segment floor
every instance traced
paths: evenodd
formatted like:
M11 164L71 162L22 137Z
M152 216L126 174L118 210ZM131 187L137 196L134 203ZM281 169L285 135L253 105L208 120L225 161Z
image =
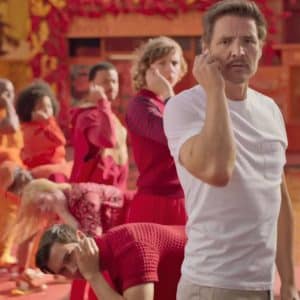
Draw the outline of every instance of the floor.
M295 225L295 261L297 266L297 286L300 290L300 227L300 167L287 167L287 181L292 200L293 209L294 213ZM10 292L14 286L13 282L8 281L7 275L4 273L0 274L0 300L9 299L32 300L36 300L40 299L45 300L62 300L68 292L69 288L69 284L63 283L65 284L49 284L48 289L42 292L32 294L24 296L12 296ZM275 287L275 294L279 295L278 294L279 288L279 281L277 277Z

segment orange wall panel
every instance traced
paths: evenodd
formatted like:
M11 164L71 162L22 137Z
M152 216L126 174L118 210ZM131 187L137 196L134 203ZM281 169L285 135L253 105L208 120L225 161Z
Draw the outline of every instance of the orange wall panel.
M184 14L180 14L172 19L157 15L153 16L147 16L140 14L121 14L116 16L108 15L104 15L103 17L95 19L89 19L82 17L75 18L70 27L68 34L68 38L77 37L77 38L84 37L117 37L156 36L160 35L181 36L198 36L202 34L201 16L201 12L189 12Z

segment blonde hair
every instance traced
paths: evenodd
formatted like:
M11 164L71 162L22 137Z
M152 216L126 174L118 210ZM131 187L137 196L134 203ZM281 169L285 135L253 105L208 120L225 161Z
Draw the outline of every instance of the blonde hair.
M132 81L134 89L138 91L145 87L146 87L146 83L145 76L146 72L150 67L153 63L159 59L164 57L173 51L178 51L180 55L180 64L181 72L179 80L186 74L187 70L187 64L184 58L182 49L178 43L174 40L168 37L162 36L156 38L150 39L144 44L136 50L132 68L131 73Z
M47 192L51 192L57 190L62 190L69 189L72 185L65 183L57 183L50 181L46 179L36 179L27 184L22 192L21 201L19 212L17 216L16 224L13 230L13 233L15 237L15 242L20 243L30 238L38 232L39 230L44 228L49 225L50 220L48 216L42 212L36 209L37 201L39 193Z

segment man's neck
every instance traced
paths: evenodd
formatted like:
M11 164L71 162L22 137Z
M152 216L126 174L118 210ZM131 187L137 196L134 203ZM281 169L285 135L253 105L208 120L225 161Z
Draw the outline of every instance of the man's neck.
M248 83L237 84L231 83L233 82L226 81L225 90L226 97L231 100L242 101L240 100L245 100L247 96Z

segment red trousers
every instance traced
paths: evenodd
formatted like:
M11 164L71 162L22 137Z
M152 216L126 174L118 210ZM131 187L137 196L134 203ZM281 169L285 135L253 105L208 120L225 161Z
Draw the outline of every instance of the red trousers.
M139 222L148 222L161 224L168 225L185 225L187 220L185 208L184 203L184 198L170 198L166 196L144 194L137 192L133 198L130 204L128 216L127 221L128 223Z

